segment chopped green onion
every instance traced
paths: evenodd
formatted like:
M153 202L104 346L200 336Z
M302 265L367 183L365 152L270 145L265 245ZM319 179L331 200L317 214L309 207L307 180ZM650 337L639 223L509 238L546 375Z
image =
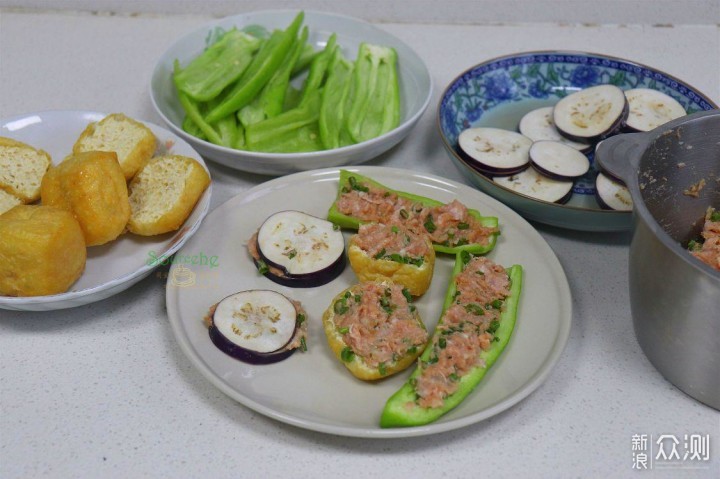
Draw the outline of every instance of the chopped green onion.
M424 223L424 227L429 233L433 233L437 228L438 227L434 224L433 219L431 215L428 215Z
M256 262L256 266L259 273L263 275L268 273L269 269L268 265L262 260L257 260Z
M355 355L354 351L349 347L345 347L341 352L341 360L344 362L350 362L354 359Z
M349 309L346 305L344 299L343 299L335 301L333 309L335 313L338 314L342 314L346 313Z

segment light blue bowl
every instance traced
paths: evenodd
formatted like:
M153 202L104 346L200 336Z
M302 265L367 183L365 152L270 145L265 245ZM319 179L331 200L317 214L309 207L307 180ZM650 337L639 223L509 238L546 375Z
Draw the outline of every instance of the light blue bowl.
M508 55L484 62L463 72L442 93L438 109L438 125L444 146L452 161L471 184L513 208L527 219L565 228L589 231L617 231L631 228L631 212L601 210L595 199L594 181L597 171L594 166L589 173L576 182L571 200L563 205L535 199L498 185L464 161L458 152L458 135L466 128L483 126L517 130L517 125L524 114L534 109L555 104L561 98L577 90L600 84L613 84L625 90L639 87L656 89L673 97L690 113L719 108L709 98L684 82L652 68L626 60L598 54L567 51L538 51Z

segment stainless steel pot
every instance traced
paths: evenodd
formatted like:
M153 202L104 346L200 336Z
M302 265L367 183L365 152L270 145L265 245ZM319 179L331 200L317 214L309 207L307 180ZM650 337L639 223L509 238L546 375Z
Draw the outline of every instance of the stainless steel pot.
M652 363L668 380L690 396L716 409L720 409L720 272L691 256L686 249L687 241L699 237L708 205L720 210L720 109L694 114L675 120L650 132L618 135L599 143L596 152L596 159L604 170L625 182L630 190L634 204L634 231L630 249L629 276L631 307L635 334L644 352ZM695 198L686 193L702 180L706 183Z

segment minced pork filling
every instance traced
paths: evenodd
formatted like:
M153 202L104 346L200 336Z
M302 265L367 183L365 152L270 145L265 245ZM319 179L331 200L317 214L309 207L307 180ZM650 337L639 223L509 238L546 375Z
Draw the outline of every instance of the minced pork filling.
M353 353L363 359L369 367L378 367L382 364L390 365L398 359L423 347L428 338L428 333L415 319L414 306L408 303L407 297L400 285L368 282L353 286L344 296L333 305L334 313L333 320L337 329L343 334L343 340Z
M490 236L498 231L497 228L486 227L470 214L466 206L456 200L440 206L426 206L421 203L399 196L395 193L371 184L357 183L352 176L350 185L343 188L336 205L340 212L366 222L402 225L416 233L428 235L433 243L454 247L469 244L488 244Z
M402 225L390 225L374 223L360 225L357 235L353 239L354 244L364 251L367 255L379 259L393 259L395 255L405 263L421 265L423 260L430 252L431 246L424 235L418 234Z
M485 257L473 257L466 265L463 271L455 277L456 292L452 304L444 313L437 328L431 346L431 354L427 361L419 361L420 375L412 381L417 395L416 404L422 407L435 408L443 406L445 398L452 394L458 389L460 379L475 367L483 365L480 354L499 339L494 335L498 329L502 304L510 293L510 280L506 270Z
M694 243L695 247L691 249L691 253L699 259L714 268L720 271L720 210L710 209L707 214L702 233L702 244Z

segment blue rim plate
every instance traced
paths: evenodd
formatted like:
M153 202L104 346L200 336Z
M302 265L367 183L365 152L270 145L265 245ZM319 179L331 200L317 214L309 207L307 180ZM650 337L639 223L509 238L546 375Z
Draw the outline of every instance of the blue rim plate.
M601 84L615 84L624 90L641 87L658 90L678 100L688 113L719 108L708 97L683 81L653 68L635 62L601 54L570 51L535 51L502 56L479 64L468 69L455 78L442 93L437 112L437 121L443 145L451 160L467 180L477 188L503 202L528 219L565 228L590 231L615 231L631 229L631 212L602 210L595 200L594 178L597 173L595 167L585 176L576 182L571 200L563 205L535 199L493 183L492 179L478 172L459 155L457 139L461 131L472 126L490 126L514 130L524 114L536 108L552 105L564 96L584 88Z

